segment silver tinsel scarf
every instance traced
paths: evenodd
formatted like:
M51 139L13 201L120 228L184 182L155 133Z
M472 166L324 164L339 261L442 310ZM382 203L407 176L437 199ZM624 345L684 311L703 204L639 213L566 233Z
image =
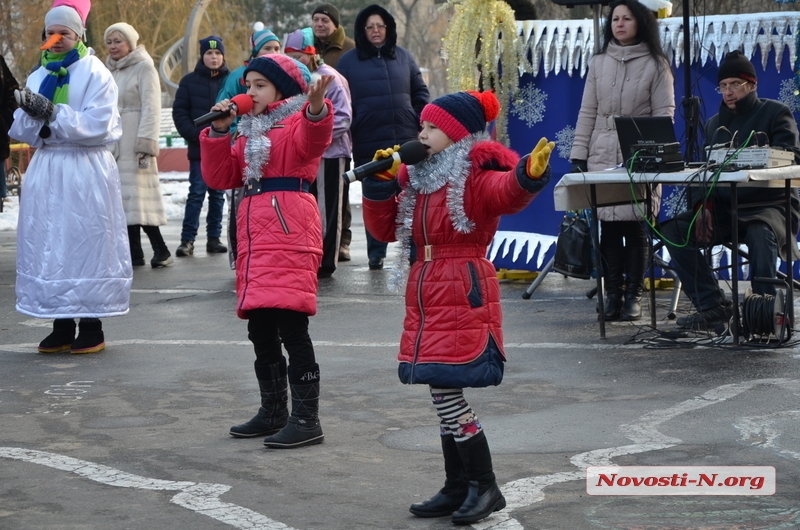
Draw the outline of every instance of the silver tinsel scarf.
M389 286L395 291L400 290L405 283L409 266L413 219L418 194L432 194L447 185L447 204L450 218L453 228L460 233L469 234L475 227L474 222L467 217L464 207L464 194L466 182L471 172L471 162L468 155L476 142L489 139L488 133L483 132L468 136L418 164L407 166L409 177L409 186L401 193L397 213L395 238L401 244L397 252L395 265Z
M256 181L263 177L263 167L269 162L271 145L271 141L266 134L273 126L301 109L308 97L304 95L297 95L285 100L286 102L268 113L255 116L248 114L242 117L238 126L239 134L248 138L244 151L244 155L246 166L243 170L242 180L245 184L249 181Z

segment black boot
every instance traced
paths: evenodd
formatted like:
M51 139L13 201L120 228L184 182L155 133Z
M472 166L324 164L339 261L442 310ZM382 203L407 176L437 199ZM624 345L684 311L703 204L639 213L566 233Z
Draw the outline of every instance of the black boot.
M127 227L129 239L129 243L132 263L133 266L141 266L145 265L144 253L141 244L140 225L128 225Z
M614 321L619 320L623 297L622 286L623 282L624 260L621 252L610 251L602 255L604 274L604 287L605 295L604 312L606 321Z
M194 241L182 240L181 243L176 250L176 257L185 257L193 255L194 249Z
M428 500L412 504L409 511L419 517L429 518L447 516L451 515L461 507L467 496L468 487L466 471L453 435L441 436L442 449L444 457L446 478L444 486L441 490Z
M96 318L81 318L78 325L79 332L77 337L70 348L71 353L76 354L95 353L105 349L104 336L101 321Z
M621 319L627 321L633 321L641 319L642 314L641 301L642 295L644 288L644 276L647 267L648 253L648 247L635 247L627 246L625 254L626 283L624 297L624 303L621 310Z
M222 244L219 237L207 237L207 243L206 248L208 253L227 253L228 250L226 246Z
M43 340L39 343L38 350L41 353L55 353L69 350L75 338L76 325L74 319L55 319L53 325L53 331Z
M285 427L277 433L264 439L264 445L270 448L293 448L322 443L324 438L318 416L319 404L319 368L316 362L313 366L297 369L289 368L289 379L292 403L292 412Z
M158 226L151 226L143 225L142 228L149 238L151 246L154 252L154 255L150 262L152 268L164 268L174 263L169 250L165 242Z
M497 484L492 468L492 462L488 442L483 431L464 442L456 444L467 471L467 476L469 480L467 497L462 505L452 516L451 521L455 524L471 524L487 517L496 511L502 510L506 506L506 502Z
M229 434L235 437L241 438L271 435L279 431L286 425L288 417L288 387L286 371L286 360L268 366L269 374L268 379L258 379L261 398L261 406L255 416L246 423L231 427Z

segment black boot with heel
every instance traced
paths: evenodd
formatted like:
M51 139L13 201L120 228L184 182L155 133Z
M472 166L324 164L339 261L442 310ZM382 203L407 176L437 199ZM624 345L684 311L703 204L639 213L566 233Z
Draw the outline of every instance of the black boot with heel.
M412 504L408 511L419 517L430 518L450 516L460 508L466 499L468 491L468 482L465 468L456 443L452 434L441 436L441 441L444 458L446 480L443 488L430 499L417 503Z
M624 264L622 252L610 251L602 255L604 270L604 293L605 291L604 309L605 321L615 321L620 319L620 315L623 299L623 293L622 289Z
M647 268L648 252L648 247L637 247L627 246L625 252L625 260L626 284L624 294L624 302L621 309L621 319L625 321L633 321L640 320L642 315L641 301L644 288L644 276Z

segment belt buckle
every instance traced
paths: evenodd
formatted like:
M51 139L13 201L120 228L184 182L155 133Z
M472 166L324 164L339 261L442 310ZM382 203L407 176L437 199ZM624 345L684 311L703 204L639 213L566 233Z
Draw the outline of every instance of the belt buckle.
M433 255L432 249L432 245L425 245L424 248L424 261L427 262L432 261L432 253Z
M259 180L255 181L248 181L245 187L245 196L249 196L259 194L262 192L262 182L260 178Z

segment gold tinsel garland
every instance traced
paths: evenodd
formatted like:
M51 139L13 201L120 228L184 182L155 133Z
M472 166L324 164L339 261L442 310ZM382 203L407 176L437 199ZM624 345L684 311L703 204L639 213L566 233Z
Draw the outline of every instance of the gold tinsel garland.
M494 89L501 104L501 111L496 123L497 139L507 145L507 114L510 103L518 90L519 70L521 52L514 13L510 5L501 0L448 0L443 8L454 7L454 15L444 39L444 57L447 62L447 77L450 91L478 90L481 73L483 90Z

